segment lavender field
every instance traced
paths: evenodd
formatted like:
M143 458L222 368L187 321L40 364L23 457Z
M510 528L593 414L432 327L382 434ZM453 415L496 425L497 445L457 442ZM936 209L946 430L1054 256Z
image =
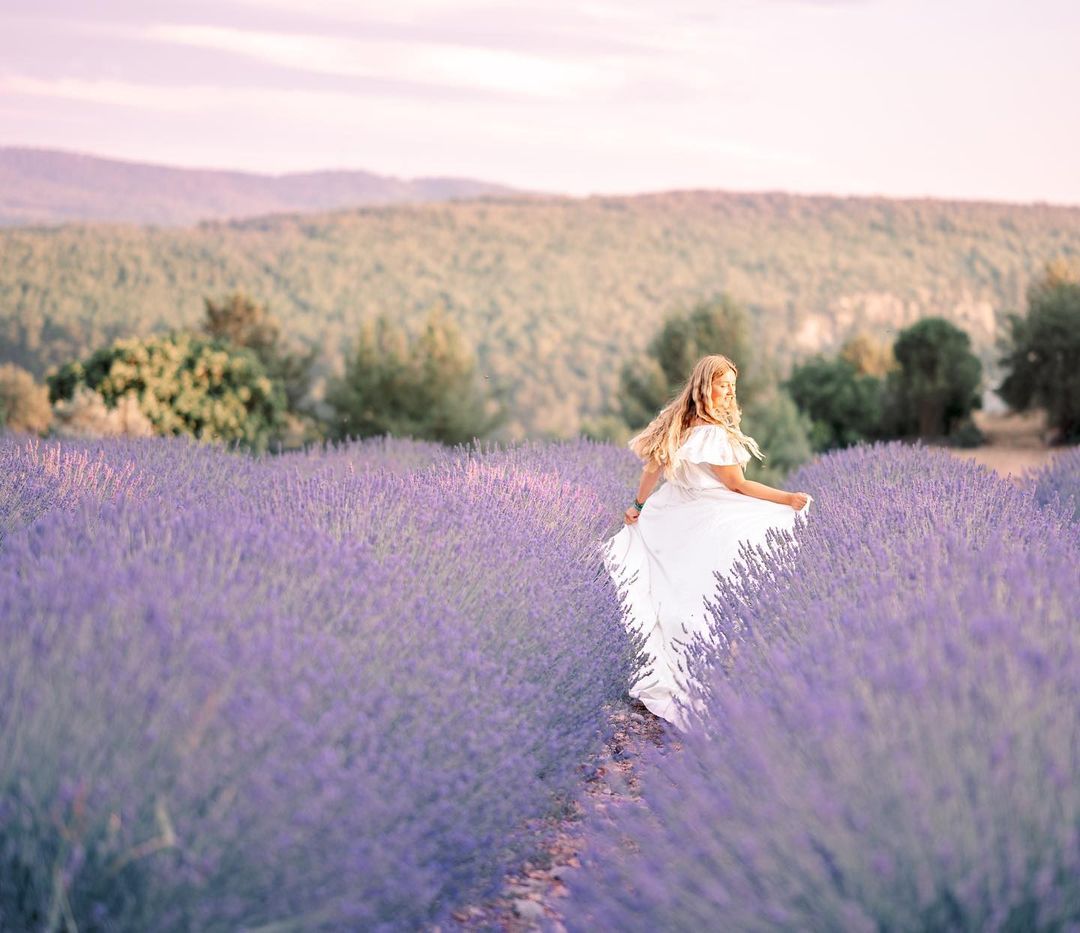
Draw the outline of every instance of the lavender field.
M581 763L609 731L606 709L621 699L637 653L621 622L617 595L599 571L594 545L618 517L633 460L624 450L586 443L450 454L435 445L380 440L308 455L255 459L170 438L61 444L7 438L0 448L0 929L159 930L411 929L444 918L454 906L489 893L505 871L538 845L526 822L562 810L579 791Z
M445 922L455 907L492 895L504 874L542 845L533 824L580 799L583 763L611 734L610 714L645 661L622 627L618 596L600 569L595 545L616 528L637 468L628 451L588 442L464 449L388 439L258 459L173 439L59 443L0 439L0 929L159 930L409 930ZM1066 929L1080 921L1080 452L1065 453L1022 488L944 452L893 444L834 453L803 468L787 485L815 495L812 517L771 556L749 554L738 580L718 581L710 643L699 643L691 662L708 712L675 753L647 757L638 805L587 815L583 868L560 907L570 930Z
M1063 453L1023 489L943 451L890 444L833 454L801 469L789 485L814 493L816 510L793 542L776 542L780 557L747 553L743 575L718 586L709 638L699 640L692 665L707 712L678 755L655 756L638 806L594 816L583 877L572 889L567 915L570 930L1063 930L1080 928L1080 518L1080 450Z

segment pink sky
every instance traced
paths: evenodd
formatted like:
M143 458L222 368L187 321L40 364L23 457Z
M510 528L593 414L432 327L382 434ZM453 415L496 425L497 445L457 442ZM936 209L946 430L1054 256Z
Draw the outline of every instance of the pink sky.
M491 2L487 0L215 0L100 0L92 6L81 0L5 0L0 10L0 145L34 145L165 164L278 172L349 167L402 176L461 175L533 189L577 194L707 188L951 197L1080 204L1080 3L1075 0L628 0Z

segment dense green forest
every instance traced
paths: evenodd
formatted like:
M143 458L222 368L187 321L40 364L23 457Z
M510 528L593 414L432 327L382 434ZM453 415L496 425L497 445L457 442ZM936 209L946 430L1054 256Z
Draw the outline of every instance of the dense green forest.
M340 374L362 322L386 313L419 330L432 308L447 312L476 348L481 372L509 413L505 437L572 434L587 420L616 408L620 369L643 350L669 314L725 291L748 309L756 344L774 359L780 375L813 353L834 351L857 330L891 340L898 330L927 315L942 316L966 330L993 383L998 340L1010 312L1024 309L1027 284L1052 257L1080 258L1080 207L704 192L684 192L632 197L489 200L280 216L178 229L98 225L0 231L0 362L16 362L42 377L50 367L84 356L116 337L195 326L204 313L204 298L239 289L268 305L290 340L320 348L319 373Z

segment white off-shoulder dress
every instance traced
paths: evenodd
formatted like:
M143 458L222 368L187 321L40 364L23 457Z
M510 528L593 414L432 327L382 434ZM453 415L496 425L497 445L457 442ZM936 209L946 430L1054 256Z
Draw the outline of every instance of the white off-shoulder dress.
M797 514L792 507L730 491L709 468L709 464L746 466L751 454L719 425L700 425L693 428L679 450L678 463L671 476L649 496L637 522L625 526L604 544L604 565L616 582L626 586L624 601L626 625L646 634L645 651L652 657L651 670L629 687L629 695L640 700L650 711L684 731L689 723L677 700L689 707L685 675L678 666L693 632L707 630L705 602L716 590L715 572L731 573L742 543L764 545L769 528L792 530Z

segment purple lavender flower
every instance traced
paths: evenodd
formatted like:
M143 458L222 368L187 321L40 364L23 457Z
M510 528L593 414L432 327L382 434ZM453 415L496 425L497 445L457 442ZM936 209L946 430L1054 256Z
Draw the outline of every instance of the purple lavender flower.
M1063 451L1059 451L1051 462L1040 470L1035 471L1027 477L1027 481L1034 490L1037 500L1041 503L1058 508L1080 521L1080 447L1074 447Z
M347 445L318 454L249 458L172 438L29 445L0 438L0 928L42 928L68 917L82 929L234 929L281 923L300 929L414 929L487 892L538 845L529 824L564 807L580 790L580 764L610 731L606 709L622 698L639 661L620 618L618 595L597 568L593 547L618 516L633 458L606 445L579 444L445 451L390 440Z
M791 541L777 540L775 553L748 553L739 580L718 582L710 644L697 643L692 666L704 683L708 713L676 753L652 757L639 806L592 816L582 879L571 885L566 924L572 929L699 930L1062 929L1080 921L1080 628L1080 542L1076 526L1025 490L943 452L891 443L835 453L804 467L790 482L815 494L816 511Z

